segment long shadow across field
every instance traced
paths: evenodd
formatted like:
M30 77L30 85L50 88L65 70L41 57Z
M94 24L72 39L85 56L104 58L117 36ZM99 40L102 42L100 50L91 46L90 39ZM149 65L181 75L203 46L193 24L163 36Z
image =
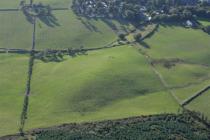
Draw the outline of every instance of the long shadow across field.
M34 11L39 11L40 9L44 11L41 11L43 12L37 13L36 12L32 14L30 11L30 10L34 8L32 6L32 8L29 6L27 7L23 7L22 9L23 13L25 16L27 21L31 23L32 25L33 23L33 18L35 17L41 21L41 22L50 27L53 27L60 26L60 25L57 18L55 16L52 11L50 6L36 6L34 9Z
M117 75L113 74L115 75L107 75L104 77L110 77L109 79L102 77L102 80L97 80L93 82L90 82L83 87L84 88L81 87L80 91L72 96L68 99L65 100L68 101L70 107L73 112L77 112L83 114L89 113L90 112L94 112L108 105L120 100L126 99L130 99L141 96L145 96L145 95L154 93L163 89L160 87L155 86L147 87L141 86L143 87L138 87L136 82L132 79L126 78L125 79L126 75ZM136 77L136 75L134 74L130 74L126 76L132 77Z

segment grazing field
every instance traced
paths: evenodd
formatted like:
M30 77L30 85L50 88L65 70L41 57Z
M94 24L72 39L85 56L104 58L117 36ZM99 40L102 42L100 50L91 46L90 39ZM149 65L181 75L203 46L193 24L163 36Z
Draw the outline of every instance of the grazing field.
M153 72L143 56L135 49L128 46L123 46L123 47L91 52L86 55L73 58L65 57L65 61L58 63L44 63L40 61L36 61L34 69L32 84L32 89L30 101L29 113L27 123L27 128L44 127L69 122L76 122L91 121L107 119L121 118L131 116L154 114L169 112L177 112L179 107L173 98L169 93L165 92L158 78Z
M82 47L87 48L93 48L102 47L112 42L117 40L118 36L116 34L125 28L123 27L128 25L123 25L116 21L110 20L108 22L100 19L89 19L82 17L80 17L76 16L74 12L70 9L69 10L61 11L56 11L52 12L53 17L54 15L54 20L49 22L45 22L47 21L42 19L38 21L37 28L37 37L36 41L37 45L36 49L57 49L74 48L78 48ZM45 1L40 1L45 4L49 4L52 7L70 7L72 1L65 0L61 2L60 1L50 0L43 0ZM34 2L41 2L38 0Z
M195 111L203 113L204 115L208 117L209 120L210 116L210 103L209 105L210 97L210 90L204 93L189 104L187 105L187 109L188 108Z
M56 0L34 0L34 3L39 3L40 2L44 4L49 5L54 8L70 8L71 4L72 4L72 0L58 0L60 1Z
M183 88L181 88L173 89L173 90L175 94L181 102L182 101L183 101L190 97L196 93L197 93L203 89L210 85L210 81L209 79L198 83L192 84L190 86L190 84L187 86Z
M21 112L24 94L27 72L27 66L28 58L27 56L15 55L4 54L0 54L0 136L8 134L15 133L18 131L18 125L20 116L20 112Z
M23 12L0 12L0 48L6 48L11 49L9 48L24 49L29 49L31 48L32 36L32 25L26 21L25 16L21 13Z
M145 43L151 48L146 50L146 51L156 63L155 64L156 69L160 72L164 79L167 83L170 89L173 91L180 101L180 102L195 94L195 93L203 88L209 84L208 79L209 81L210 75L209 59L210 53L210 36L206 34L199 30L183 28L178 26L170 25L161 25L157 32L152 37L145 40Z
M176 64L170 68L166 68L165 66L161 65L157 65L155 66L156 68L160 73L163 77L164 79L167 83L169 88L173 91L180 101L181 102L193 95L205 87L208 87L206 86L210 85L210 67L205 67L207 66L188 64L181 63L179 64L180 63Z
M175 66L170 67L172 68L167 68L161 65L157 65L156 67L159 72L164 76L164 78L168 84L171 88L181 87L185 87L194 84L198 84L198 83L203 81L207 79L210 79L210 67L201 66L201 65L183 64L175 64Z
M210 20L202 19L200 19L199 22L204 26L210 26Z
M0 0L0 9L13 8L18 8L19 6L19 4L21 0Z
M78 18L72 11L68 10L64 11L55 11L52 13L53 15L56 19L48 25L44 24L47 22L43 22L40 20L38 21L37 28L37 37L36 41L37 45L36 48L39 49L44 49L49 48L53 49L74 48L79 48L82 46L86 48L92 48L101 47L110 43L116 40L117 39L117 35L113 29L107 24L101 20L100 19L96 20L92 19L90 20L83 18L78 19Z
M162 25L156 33L150 38L145 40L145 44L146 42L150 47L150 49L148 49L148 53L152 58L156 59L167 58L165 59L172 58L177 58L182 59L188 62L201 64L205 64L210 65L210 60L209 62L210 56L210 36L202 31L201 30L189 29L178 26L170 25Z

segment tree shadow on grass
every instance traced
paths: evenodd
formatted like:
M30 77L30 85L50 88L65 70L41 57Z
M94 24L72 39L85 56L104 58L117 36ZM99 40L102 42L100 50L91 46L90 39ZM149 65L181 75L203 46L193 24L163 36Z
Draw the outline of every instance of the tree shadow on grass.
M57 18L50 12L48 15L39 15L38 18L39 18L41 22L50 27L53 27L60 26L60 25Z
M127 29L124 27L129 24L129 23L123 20L117 19L100 18L94 17L90 17L92 18L85 16L83 16L79 17L78 15L78 20L82 21L81 22L89 31L94 32L98 32L102 33L101 32L92 22L91 24L91 20L96 21L101 21L107 25L109 27L115 32L117 33L122 32L126 32L127 34ZM119 28L114 22L113 24L113 20L117 21L121 25L120 28L119 30Z
M22 7L23 14L25 15L26 19L29 23L33 24L34 18L34 17L38 18L41 22L50 27L53 27L60 26L60 25L57 18L53 15L52 11L50 6L46 6L41 4L33 4L35 5L30 6L32 5L27 5Z
M96 26L91 23L89 18L79 17L76 19L80 20L80 21L89 31L94 32L100 32L101 33L101 31L99 31L99 30Z
M141 41L137 43L141 44L140 45L147 49L150 49L151 48L148 43L144 42L145 41Z
M137 86L138 84L135 79L136 75L134 74L128 74L127 76L132 77L130 78L126 77L125 75L113 74L106 74L106 76L99 75L97 76L101 76L100 79L96 79L93 81L86 84L85 87L81 88L79 92L74 95L70 97L66 100L69 104L70 109L74 112L77 112L81 114L81 115L85 115L87 113L94 112L106 106L121 100L126 99L132 99L136 97L143 96L162 90L161 88L156 85L157 86L148 86L146 81L146 86ZM148 83L152 81L153 80L149 80ZM106 77L111 77L109 78Z

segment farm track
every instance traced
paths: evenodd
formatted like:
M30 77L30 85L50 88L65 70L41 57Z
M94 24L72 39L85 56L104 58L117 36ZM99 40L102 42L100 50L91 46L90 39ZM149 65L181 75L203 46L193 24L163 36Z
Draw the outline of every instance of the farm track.
M163 77L154 66L154 65L151 64L152 59L151 58L148 54L140 53L143 55L144 55L147 60L148 63L153 71L157 76L159 79L161 83L165 89L167 91L171 94L178 104L181 105L180 102L180 100L176 97L174 92L171 90L170 89L168 84Z
M205 87L188 98L186 100L182 101L177 97L173 91L175 89L185 88L193 86L195 86L210 79L210 77L209 76L204 78L197 82L191 83L186 84L186 85L174 87L170 87L163 77L161 73L159 73L159 72L151 62L152 62L151 56L150 56L147 54L143 53L140 51L141 54L144 55L147 60L147 61L156 75L157 75L165 89L169 92L170 92L174 99L178 102L180 106L184 107L185 106L194 100L198 97L204 94L205 94L206 91L210 90L210 85L209 85ZM198 65L201 66L206 67L210 67L210 65L203 64L199 64L190 62L184 62L184 64ZM140 46L136 44L132 44L138 47L140 47Z

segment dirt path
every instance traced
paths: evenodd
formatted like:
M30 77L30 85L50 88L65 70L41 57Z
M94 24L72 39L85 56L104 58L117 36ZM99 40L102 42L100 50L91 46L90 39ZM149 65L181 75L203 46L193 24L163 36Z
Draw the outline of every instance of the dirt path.
M151 64L151 60L150 56L144 54L148 62L151 67L151 68L153 71L158 77L164 87L173 97L179 105L181 105L180 101L181 102L177 97L175 94L170 88L168 84L163 77L161 73L159 73L159 71L154 67L155 66Z

